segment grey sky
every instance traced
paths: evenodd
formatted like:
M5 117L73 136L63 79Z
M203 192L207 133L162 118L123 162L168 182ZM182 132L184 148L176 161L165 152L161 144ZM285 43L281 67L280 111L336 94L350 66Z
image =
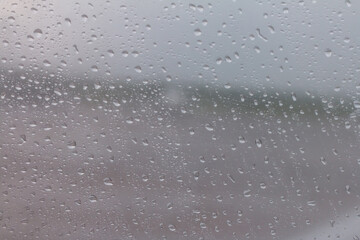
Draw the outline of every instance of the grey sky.
M0 47L3 56L12 56L2 62L2 67L16 69L19 62L26 66L35 65L53 72L57 71L79 76L90 76L90 78L106 78L142 80L146 79L179 81L184 82L188 81L219 86L229 83L232 87L243 86L280 89L295 91L304 91L329 92L340 86L340 93L350 94L358 83L359 70L359 48L360 32L356 26L359 18L360 2L332 1L184 1L106 1L78 2L66 0L64 1L20 1L16 4L7 2L0 11L2 28L1 37L5 42ZM34 33L37 29L41 29L42 35Z

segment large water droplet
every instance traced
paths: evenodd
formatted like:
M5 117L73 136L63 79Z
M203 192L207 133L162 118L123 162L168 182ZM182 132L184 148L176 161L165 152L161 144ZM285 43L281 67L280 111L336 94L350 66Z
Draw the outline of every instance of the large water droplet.
M326 58L327 57L331 57L332 55L332 50L328 48L327 48L324 53L325 53Z
M41 37L43 33L41 29L35 29L34 32L33 32L36 37L39 38Z
M75 149L76 145L76 142L74 141L70 141L67 143L67 147L70 149Z
M202 34L201 30L198 28L194 30L194 35L197 36L201 36Z
M104 184L108 186L112 186L113 185L112 180L111 178L104 178L103 183L104 181Z

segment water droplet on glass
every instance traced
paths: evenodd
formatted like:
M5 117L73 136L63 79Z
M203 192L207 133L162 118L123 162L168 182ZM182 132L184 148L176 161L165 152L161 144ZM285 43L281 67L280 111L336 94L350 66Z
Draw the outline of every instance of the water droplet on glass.
M98 67L95 65L94 64L91 68L91 71L96 72L98 72Z
M81 18L83 22L87 22L88 18L88 16L84 14L81 16Z
M239 143L243 144L244 142L245 144L245 138L243 136L239 136L238 139Z
M243 191L243 195L246 197L250 197L251 195L251 190L248 189L248 190Z
M41 29L35 29L34 32L33 32L36 37L39 38L41 37L43 33Z
M113 57L115 55L113 50L108 50L107 52L110 57Z
M71 21L70 18L65 18L65 21L68 25L69 27L71 25Z
M104 184L108 186L112 186L113 185L112 180L111 178L104 178L103 180Z
M79 168L77 171L77 172L80 176L83 175L84 175L85 171L85 169L83 168Z
M70 141L67 143L67 147L70 149L75 149L76 145L76 142L74 141Z
M260 148L262 147L262 143L261 139L256 139L255 142L257 147Z
M230 83L226 83L224 86L225 89L230 89L231 87Z
M43 63L45 67L50 67L51 66L51 62L47 60L44 60Z
M328 48L327 48L324 53L325 53L325 56L329 58L330 57L332 56L332 50Z
M207 131L213 131L214 129L212 125L210 124L205 124L205 127Z
M197 36L201 36L202 34L201 30L198 28L194 30L194 35Z
M168 226L169 230L173 232L176 231L176 227L172 224L171 224L169 225Z
M137 66L134 68L137 73L141 73L142 72L142 68L139 66Z
M94 195L90 195L89 197L89 201L92 203L97 202L97 197Z
M314 201L307 201L307 205L312 207L316 206L316 202Z
M353 102L353 106L354 104L355 109L360 109L360 101L356 100Z

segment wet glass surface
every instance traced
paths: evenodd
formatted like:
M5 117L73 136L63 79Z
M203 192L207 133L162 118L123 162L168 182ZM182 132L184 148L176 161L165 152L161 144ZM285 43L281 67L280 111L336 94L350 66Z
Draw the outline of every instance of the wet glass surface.
M0 8L0 53L0 239L282 239L358 239L360 219L359 200L360 153L359 144L359 48L360 32L356 26L360 9L360 3L353 1L326 2L322 1L220 1L78 1L4 1Z

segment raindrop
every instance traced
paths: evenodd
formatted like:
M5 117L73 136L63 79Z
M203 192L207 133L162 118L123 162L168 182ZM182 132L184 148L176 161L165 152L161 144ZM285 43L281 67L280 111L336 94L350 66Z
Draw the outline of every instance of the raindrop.
M94 195L90 195L89 197L89 201L92 203L97 202L97 197Z
M43 33L41 29L35 29L34 32L33 32L36 37L39 38L41 37Z
M21 136L20 134L20 139L24 142L26 142L26 135L22 134Z
M347 195L348 194L352 193L351 192L351 189L349 185L346 185L345 187Z
M81 16L81 18L83 22L87 22L88 20L88 16L84 14Z
M202 34L201 30L198 28L194 30L194 35L197 36L201 36Z
M69 141L67 144L68 149L75 149L76 145L76 142L74 141Z
M133 124L134 123L134 119L131 117L130 117L126 119L126 123L129 124Z
M103 181L106 186L112 186L113 185L112 180L111 178L104 178Z
M134 68L137 73L141 73L142 72L142 68L139 66L137 66Z
M70 26L71 26L71 22L70 18L65 18L65 22Z
M262 143L261 139L256 139L255 142L257 147L260 148L262 147Z
M243 191L244 196L246 197L250 197L251 195L251 190L248 189L248 190Z
M244 142L245 144L245 138L243 136L239 136L238 139L239 143L243 144Z
M316 206L316 202L311 200L312 201L307 201L307 205L310 206Z
M176 227L172 224L171 224L169 225L168 226L169 230L173 232L176 231Z
M205 127L207 131L213 131L214 129L212 125L210 124L205 124Z
M91 71L96 72L98 72L98 67L95 65L94 64L91 68Z
M79 168L77 171L77 172L80 176L85 174L85 169L83 168Z
M193 128L189 128L189 133L190 135L194 135L195 134L195 130Z
M226 83L224 86L225 89L230 89L231 87L230 83Z
M50 67L51 66L51 62L47 60L44 60L43 63L45 67Z
M332 56L332 50L328 48L327 48L324 53L325 53L325 56L329 58L330 57Z
M353 106L354 104L355 109L360 109L360 101L356 100L353 102Z
M107 52L110 57L113 57L114 55L114 51L112 50L108 50Z

